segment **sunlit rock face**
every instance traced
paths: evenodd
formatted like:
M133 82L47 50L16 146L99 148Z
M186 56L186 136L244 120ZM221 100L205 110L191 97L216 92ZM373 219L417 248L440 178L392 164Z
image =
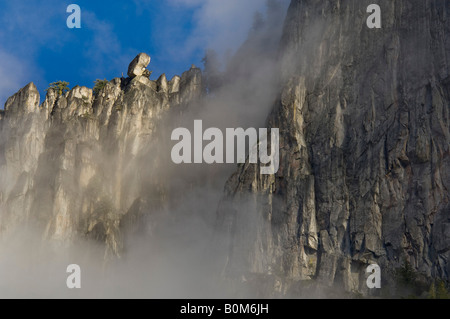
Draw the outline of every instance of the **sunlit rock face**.
M254 165L244 165L228 180L225 198L219 210L219 218L222 230L231 234L227 267L230 274L253 278L275 278L266 291L282 294L302 288L302 282L314 279L326 286L337 286L349 291L367 292L365 270L369 264L378 263L382 268L385 287L394 280L394 270L407 261L424 281L434 278L450 279L450 207L449 202L450 170L449 135L450 75L449 61L450 43L445 35L450 32L450 3L446 1L376 1L382 9L382 29L368 29L366 8L373 2L354 0L332 1L293 0L285 24L281 51L283 55L281 72L284 85L268 119L268 126L280 129L281 166L276 176L262 176Z
M168 244L145 242L156 247L150 259L156 259L166 248L181 247L175 254L196 259L196 267L214 260L218 265L217 274L231 280L230 287L243 287L257 297L292 296L322 296L308 294L310 283L343 291L370 294L366 285L366 267L375 263L381 267L384 288L395 281L395 270L407 261L425 284L436 278L449 280L450 268L450 158L449 108L450 104L449 33L450 1L377 0L382 10L382 29L369 29L366 24L368 0L293 0L288 11L278 56L278 73L262 65L247 69L238 63L230 77L240 87L215 92L207 97L207 104L220 97L226 116L226 93L245 96L235 100L250 102L271 88L263 86L280 82L276 100L267 119L267 126L280 129L280 170L274 175L260 175L260 166L247 163L240 166L228 180L222 200L200 194L210 190L202 182L218 179L225 170L187 166L174 170L170 158L170 130L196 118L186 110L201 107L205 92L202 71L196 66L169 81L164 74L155 81L149 80L149 55L141 54L130 64L128 78L114 78L96 96L90 88L76 87L62 95L50 88L41 106L38 91L32 82L10 98L0 113L0 239L30 226L43 238L64 245L80 239L100 243L106 259L124 256L126 234L142 226L150 233L167 231L153 220L171 220L173 207L185 207L182 227L167 234ZM177 232L196 230L199 209L217 212L214 235L202 238L214 253L196 255L183 252L192 242L177 246ZM258 81L244 81L249 77L248 70L259 71ZM263 39L273 47L279 37ZM178 273L184 273L184 265L178 257ZM237 56L255 52L246 47Z
M77 86L59 97L54 89L49 89L43 103L39 106L40 94L32 82L8 100L1 114L0 127L0 233L6 236L19 227L30 225L38 228L43 238L69 244L76 238L93 239L105 244L107 257L120 256L122 252L124 227L131 221L137 221L142 214L163 210L166 198L163 174L159 169L159 164L167 160L155 146L160 140L162 134L158 131L169 111L175 113L201 95L201 73L196 70L186 71L182 83L178 76L169 82L164 76L154 82L141 74L132 78L113 79L94 97L92 89ZM129 69L145 68L150 60L147 54L140 54L131 65Z
M151 57L145 53L141 53L130 63L127 74L131 78L133 78L138 76L142 76L148 74L146 71L147 66L149 65L151 61Z

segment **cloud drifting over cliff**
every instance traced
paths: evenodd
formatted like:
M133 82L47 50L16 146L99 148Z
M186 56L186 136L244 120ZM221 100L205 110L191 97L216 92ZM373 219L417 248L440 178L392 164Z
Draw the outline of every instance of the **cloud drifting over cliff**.
M248 0L244 1L236 0L223 1L219 0L169 0L174 5L183 5L196 7L194 16L195 26L187 39L187 48L192 50L196 48L203 48L208 47L223 53L229 50L236 50L248 36L248 31L252 25L254 16L257 11L264 12L266 9L266 1L256 0Z

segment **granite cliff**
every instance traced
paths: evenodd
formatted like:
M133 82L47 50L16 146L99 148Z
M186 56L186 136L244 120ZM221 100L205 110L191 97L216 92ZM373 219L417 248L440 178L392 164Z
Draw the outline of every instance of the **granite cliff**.
M49 89L43 103L39 105L39 92L32 82L7 100L1 122L0 157L0 222L2 234L6 234L20 224L32 224L42 230L43 238L69 242L79 236L95 239L106 244L106 256L120 255L123 241L121 227L138 217L145 205L151 205L155 211L164 204L165 193L163 179L157 176L159 163L165 158L153 156L154 147L161 135L156 132L169 108L182 108L199 97L202 91L201 70L194 66L181 77L176 76L169 82L163 74L157 81L148 80L149 72L144 69L150 61L149 55L141 54L136 59L144 58L144 68L139 60L130 64L129 78L117 78L111 81L94 97L92 89L77 86L60 97L54 89ZM153 168L146 171L135 170L132 168L145 166Z
M396 271L406 264L417 274L417 281L425 286L437 279L450 280L450 153L449 108L450 104L449 31L450 2L442 0L377 0L382 10L382 29L370 29L366 26L367 8L373 1L349 0L318 1L291 0L281 39L260 37L260 43L280 44L274 65L276 74L266 74L263 64L251 70L263 69L265 76L256 81L238 81L232 76L220 85L237 83L250 103L264 92L275 91L266 126L280 129L280 170L273 176L261 176L258 165L242 164L226 182L223 199L203 204L215 216L215 245L209 248L221 253L217 261L223 278L232 278L232 287L249 286L262 296L302 296L307 287L333 287L338 290L370 294L365 282L365 269L374 262L381 266L384 286L394 287ZM183 206L181 195L209 191L197 185L220 182L224 171L193 169L188 177L179 178L177 171L190 169L170 166L170 128L182 123L184 114L199 107L203 110L227 89L207 96L201 70L195 67L169 81L164 74L156 82L149 79L150 56L141 53L129 66L128 77L112 79L97 95L87 87L76 87L61 96L50 88L43 103L33 82L8 99L0 116L0 238L7 238L17 229L32 226L46 240L66 244L83 238L104 245L105 261L119 257L126 251L126 234L144 227L146 232L159 232L161 220L174 218L170 212L175 207ZM267 118L263 107L257 116Z
M448 1L377 1L382 9L382 29L369 29L366 25L368 1L321 1L293 0L285 24L281 47L282 57L282 90L268 119L268 126L280 128L281 165L276 176L261 176L254 165L244 165L228 180L225 198L219 210L219 216L223 230L232 234L227 268L229 272L242 274L256 281L267 275L273 279L269 289L282 295L300 290L311 278L326 286L342 287L347 291L358 291L368 294L365 271L370 264L379 264L382 270L384 287L391 288L395 286L396 268L412 267L422 281L440 278L448 282L450 271L450 207L449 200L450 170L449 135L450 77L449 59L450 45L448 38L450 5Z

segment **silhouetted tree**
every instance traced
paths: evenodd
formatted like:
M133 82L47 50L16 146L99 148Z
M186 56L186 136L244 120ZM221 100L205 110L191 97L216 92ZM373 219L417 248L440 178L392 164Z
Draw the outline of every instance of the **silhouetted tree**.
M262 13L258 11L254 13L252 29L253 32L257 32L261 30L264 26L265 25L265 21Z
M409 262L405 258L404 261L403 266L402 266L396 270L397 278L399 284L405 287L414 286L416 282L417 277L417 273L416 272Z
M430 287L428 294L428 298L431 299L436 299L436 287L434 282L433 282Z
M222 82L223 75L221 71L221 65L220 60L216 51L211 49L208 49L202 61L204 68L204 72L203 70L205 87L207 93L212 93L221 86Z
M436 299L450 299L450 294L448 290L446 288L444 281L440 280L436 288Z

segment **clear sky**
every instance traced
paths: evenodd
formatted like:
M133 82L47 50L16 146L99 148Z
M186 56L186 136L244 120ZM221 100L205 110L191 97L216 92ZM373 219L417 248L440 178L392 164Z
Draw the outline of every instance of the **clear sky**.
M35 82L42 96L49 83L59 80L70 82L70 87L80 85L92 87L95 79L111 79L126 74L129 62L140 52L147 52L153 58L149 68L153 72L152 79L156 79L160 74L165 73L169 79L176 74L180 74L194 64L201 66L201 60L207 47L224 54L229 50L233 51L244 41L252 24L255 11L264 12L266 0L111 0L107 1L93 0L72 0L68 1L54 0L2 0L0 6L0 109L8 97L30 82ZM65 23L70 14L65 11L70 3L78 4L81 8L81 29L69 29Z

